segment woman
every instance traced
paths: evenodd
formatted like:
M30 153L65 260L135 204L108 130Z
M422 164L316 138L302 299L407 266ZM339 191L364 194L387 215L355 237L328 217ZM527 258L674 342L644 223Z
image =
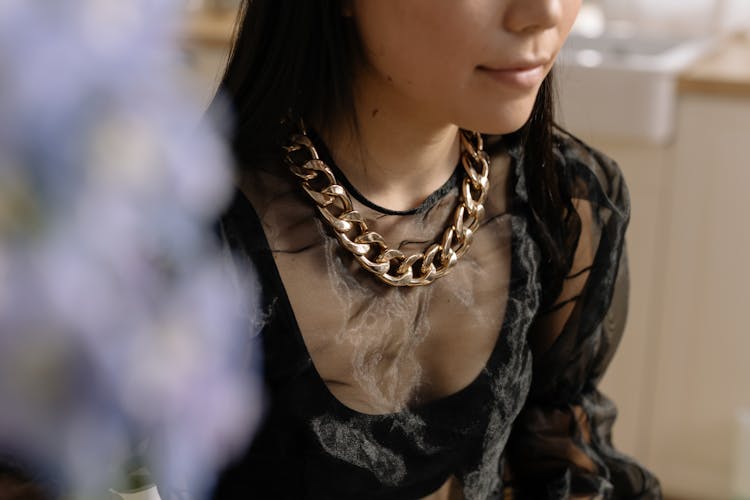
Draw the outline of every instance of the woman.
M259 274L266 314L262 335L269 405L263 426L243 457L227 468L217 485L215 498L489 499L502 498L659 498L659 483L649 472L613 449L609 439L615 408L595 387L615 349L623 325L602 326L610 306L622 302L626 278L624 234L630 212L627 190L616 164L553 125L551 68L579 10L581 0L251 0L243 5L241 25L221 87L236 117L231 139L239 165L238 194L221 221L221 234L239 260L252 262Z

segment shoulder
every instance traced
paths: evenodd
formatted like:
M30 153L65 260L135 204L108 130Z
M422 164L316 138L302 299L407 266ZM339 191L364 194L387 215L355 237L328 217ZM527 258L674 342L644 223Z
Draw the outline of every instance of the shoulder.
M630 197L625 177L618 163L604 153L586 143L565 129L556 126L554 132L554 153L570 184L572 198L587 200L601 207L609 208L625 219L629 219L630 209Z

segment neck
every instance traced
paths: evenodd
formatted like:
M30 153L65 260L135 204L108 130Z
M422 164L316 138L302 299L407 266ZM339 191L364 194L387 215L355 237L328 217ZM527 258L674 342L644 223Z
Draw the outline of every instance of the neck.
M388 82L378 82L375 78L364 75L359 78L354 92L356 130L342 120L330 130L320 131L335 161L351 183L367 198L378 205L394 210L407 210L417 207L433 192L445 183L451 176L459 159L460 152L459 131L456 125L449 123L442 123L420 112L413 104L396 92Z

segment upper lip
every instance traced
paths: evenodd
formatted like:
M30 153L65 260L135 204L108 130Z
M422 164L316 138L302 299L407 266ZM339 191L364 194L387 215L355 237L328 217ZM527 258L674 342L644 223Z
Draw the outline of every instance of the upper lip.
M493 71L521 71L533 69L541 66L545 66L550 62L550 58L535 58L533 59L528 59L494 65L484 65L478 66L482 69Z

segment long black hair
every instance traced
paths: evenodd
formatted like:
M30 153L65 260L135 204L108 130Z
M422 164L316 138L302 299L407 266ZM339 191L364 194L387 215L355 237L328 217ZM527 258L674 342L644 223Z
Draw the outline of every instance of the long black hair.
M280 145L287 133L282 122L290 110L319 126L329 126L333 117L352 116L354 65L362 55L360 42L352 18L342 15L342 0L242 0L233 46L219 90L222 99L227 99L234 119L230 137L232 149L240 168L252 168L259 158L280 155ZM531 232L540 246L544 257L542 310L550 306L560 292L564 278L571 266L574 251L580 232L580 220L571 203L569 175L563 162L557 161L554 152L554 95L553 74L543 82L528 123L512 135L521 152L532 221Z

